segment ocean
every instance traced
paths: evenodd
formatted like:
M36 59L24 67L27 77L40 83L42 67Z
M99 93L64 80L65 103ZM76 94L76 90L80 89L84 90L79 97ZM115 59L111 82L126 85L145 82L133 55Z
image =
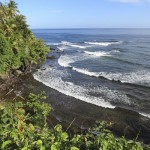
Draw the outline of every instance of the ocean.
M47 86L56 90L64 94L85 102L101 107L113 109L117 107L134 111L146 117L150 117L150 29L33 29L32 31L37 38L42 38L47 45L53 48L56 54L56 59L48 59L43 63L42 67L33 74L34 78Z

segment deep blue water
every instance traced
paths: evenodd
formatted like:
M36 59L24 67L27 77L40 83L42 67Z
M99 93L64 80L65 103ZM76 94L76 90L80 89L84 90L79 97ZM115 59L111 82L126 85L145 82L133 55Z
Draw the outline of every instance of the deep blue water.
M59 91L60 92L86 102L94 104L99 106L112 108L117 107L125 108L131 110L135 111L143 115L150 117L150 29L41 29L37 30L32 30L37 38L42 38L46 44L56 49L60 54L58 58L54 60L48 60L41 66L47 69L40 69L34 74L34 78L38 80L48 86Z

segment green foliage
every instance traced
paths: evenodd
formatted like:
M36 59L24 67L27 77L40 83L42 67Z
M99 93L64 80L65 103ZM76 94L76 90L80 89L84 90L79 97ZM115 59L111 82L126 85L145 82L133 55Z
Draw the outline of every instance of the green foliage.
M0 110L0 149L3 150L44 150L141 150L145 149L146 150L150 149L150 148L145 146L141 143L134 140L127 140L123 137L119 138L115 137L107 128L112 125L111 123L103 122L96 122L96 125L92 128L88 129L90 130L84 134L77 134L71 135L64 131L61 125L57 125L53 128L49 128L47 122L48 115L52 110L50 105L41 101L46 98L43 93L36 95L31 93L26 99L17 97L15 102L8 103L1 105Z
M9 68L11 64L12 60L12 56L13 54L11 50L10 46L6 39L4 35L0 33L0 72L2 72L2 73L7 71L11 68Z
M42 40L37 40L34 36L30 29L28 27L25 16L22 15L17 12L19 12L17 9L17 4L12 0L9 1L11 2L3 4L1 2L0 9L0 72L7 72L16 69L21 69L22 71L26 71L26 69L30 70L31 68L31 64L35 63L39 63L41 61L45 60L46 56L48 52L48 48L44 45Z
M12 103L8 103L4 105L4 106L0 108L0 119L1 117L0 124L0 145L1 149L8 149L6 150L13 149L34 149L35 146L38 150L38 147L43 148L42 143L43 139L46 139L48 135L48 129L46 121L48 113L52 110L50 105L40 101L41 100L45 98L45 97L42 93L38 95L30 94L27 100L22 99L16 102Z

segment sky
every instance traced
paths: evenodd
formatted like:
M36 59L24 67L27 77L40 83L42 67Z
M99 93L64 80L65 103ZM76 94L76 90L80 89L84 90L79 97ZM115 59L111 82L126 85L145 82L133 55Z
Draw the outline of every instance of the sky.
M27 23L29 24L31 29L52 28L150 28L150 0L15 0L18 4L19 9L21 14L25 15L27 19ZM5 2L10 0L0 0L0 1Z

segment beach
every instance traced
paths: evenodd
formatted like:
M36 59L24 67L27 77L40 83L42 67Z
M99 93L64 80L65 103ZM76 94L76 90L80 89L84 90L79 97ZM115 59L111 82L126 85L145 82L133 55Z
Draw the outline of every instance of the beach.
M132 83L124 82L117 76L112 80L107 78L109 74L104 74L104 76L95 72L89 72L84 69L79 69L77 65L81 64L83 68L86 63L85 58L89 58L87 64L91 65L91 59L101 60L109 58L119 53L125 53L120 51L114 50L114 46L120 46L123 42L112 41L100 43L94 42L98 47L92 47L95 51L93 52L88 49L85 50L82 43L70 43L64 42L60 44L55 41L48 43L51 39L55 39L53 37L44 42L51 48L51 52L47 56L47 60L41 64L33 68L33 72L19 77L18 83L12 87L13 91L7 96L14 98L16 93L20 93L21 95L26 97L30 92L37 94L44 90L47 96L46 103L51 104L54 110L49 117L48 123L52 128L56 123L61 123L65 129L71 125L70 130L78 132L83 132L81 131L94 125L95 121L99 120L104 121L112 122L112 127L111 129L116 136L124 136L130 139L137 138L145 143L150 143L150 120L148 116L149 108L149 85L148 78L142 83ZM49 37L49 31L38 30L38 36ZM139 76L147 78L142 74L133 74L129 81L135 77L134 81L138 79ZM98 69L104 69L99 65L104 65L99 63ZM129 79L122 75L123 78L127 80ZM145 113L140 113L140 111L145 111ZM96 55L98 56L91 57L91 55ZM73 65L73 61L77 63ZM146 64L146 60L142 62ZM81 58L84 62L81 63ZM93 44L92 42L87 44ZM125 46L130 43L125 44ZM132 66L137 66L133 64ZM126 69L128 69L126 65Z
M131 111L124 109L116 108L114 109L104 108L84 102L69 96L67 96L53 89L52 89L37 81L33 78L32 74L27 74L29 75L22 76L20 82L16 86L15 92L16 91L21 91L22 95L25 96L30 92L35 93L40 93L41 91L45 91L47 96L46 102L51 104L54 110L53 111L50 115L49 120L50 127L51 126L60 123L66 128L69 126L72 121L73 121L73 123L70 129L77 132L81 132L83 130L93 126L96 120L104 120L110 122L112 122L113 125L111 129L115 135L120 136L124 136L127 138L136 138L138 132L139 134L138 138L146 143L150 143L150 121L149 119L144 117L133 111Z
M37 37L41 37L44 41L51 49L51 53L48 54L46 62L43 62L39 68L29 78L25 84L25 88L35 92L46 91L48 97L47 102L51 104L54 109L53 115L55 122L62 122L67 127L73 120L73 125L80 129L85 128L87 129L89 126L93 125L96 120L105 120L114 123L112 130L114 131L116 135L123 136L130 138L135 138L139 132L139 138L149 143L150 128L149 124L149 78L148 43L149 31L144 30L110 29L109 30L105 29L74 29L56 30L32 30ZM97 42L93 40L97 38Z

